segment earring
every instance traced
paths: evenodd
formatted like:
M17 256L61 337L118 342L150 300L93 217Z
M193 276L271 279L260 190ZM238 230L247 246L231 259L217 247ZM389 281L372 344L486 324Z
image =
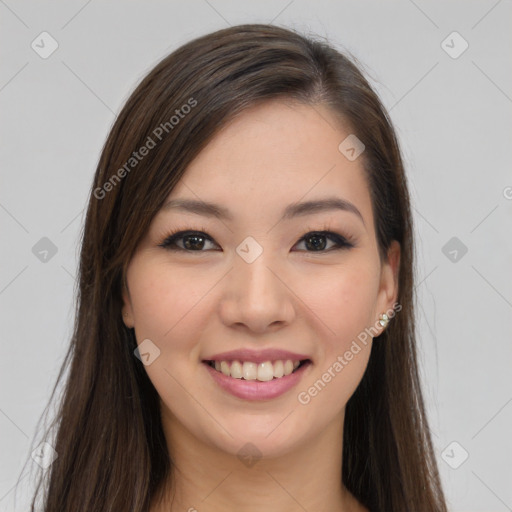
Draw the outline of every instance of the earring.
M381 326L385 328L388 324L389 322L389 318L387 314L385 313L384 313L380 315L379 322Z

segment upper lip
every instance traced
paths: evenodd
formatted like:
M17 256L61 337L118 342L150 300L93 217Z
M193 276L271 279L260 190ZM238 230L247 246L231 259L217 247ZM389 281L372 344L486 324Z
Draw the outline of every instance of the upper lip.
M258 350L242 349L240 350L235 350L219 353L204 360L207 361L230 361L235 360L259 363L268 361L287 360L298 361L310 359L308 355L296 353L279 349L266 349Z

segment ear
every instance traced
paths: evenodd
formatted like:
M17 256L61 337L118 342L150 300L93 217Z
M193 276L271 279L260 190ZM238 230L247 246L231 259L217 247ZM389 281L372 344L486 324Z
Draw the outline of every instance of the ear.
M129 328L134 328L134 318L132 305L128 287L125 279L123 279L122 292L123 307L122 308L122 318L125 325Z
M390 245L387 254L387 260L383 262L381 269L380 283L376 305L375 317L375 323L382 332L385 328L381 326L378 322L381 314L386 313L389 317L395 310L394 306L397 300L398 294L398 279L400 264L400 245L398 241L394 240Z

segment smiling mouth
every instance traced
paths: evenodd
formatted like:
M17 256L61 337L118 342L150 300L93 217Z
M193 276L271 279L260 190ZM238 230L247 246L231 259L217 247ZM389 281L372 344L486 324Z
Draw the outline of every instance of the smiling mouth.
M241 380L255 380L265 382L276 380L287 376L295 372L300 368L311 363L309 359L294 361L289 359L285 360L269 361L258 363L247 361L242 362L238 360L228 361L202 361L206 364L228 377Z

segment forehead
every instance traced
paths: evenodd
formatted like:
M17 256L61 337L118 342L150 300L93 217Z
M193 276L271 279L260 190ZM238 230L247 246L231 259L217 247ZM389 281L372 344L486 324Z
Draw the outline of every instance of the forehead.
M223 204L238 217L246 215L249 219L256 212L275 216L282 212L284 206L296 202L337 196L355 204L369 225L372 221L371 203L361 157L351 162L338 148L340 144L350 133L328 108L322 105L311 106L298 103L273 100L246 110L222 128L188 167L183 177L168 198L186 198Z

